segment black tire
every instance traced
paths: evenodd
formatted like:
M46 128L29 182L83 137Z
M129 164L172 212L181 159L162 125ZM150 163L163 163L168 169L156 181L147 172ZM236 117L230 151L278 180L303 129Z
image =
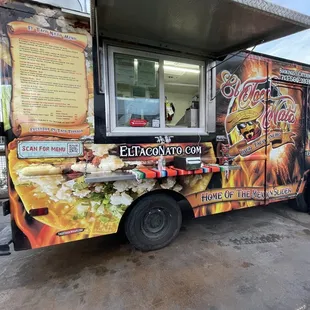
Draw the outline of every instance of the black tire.
M310 189L308 186L308 184L306 184L305 188L303 193L300 194L294 199L289 200L289 204L291 208L297 211L302 212L309 212L310 193Z
M150 251L159 249L164 247L173 241L178 234L182 223L182 213L175 199L165 194L153 194L143 198L136 203L128 215L125 221L125 233L130 243L139 250L144 251Z

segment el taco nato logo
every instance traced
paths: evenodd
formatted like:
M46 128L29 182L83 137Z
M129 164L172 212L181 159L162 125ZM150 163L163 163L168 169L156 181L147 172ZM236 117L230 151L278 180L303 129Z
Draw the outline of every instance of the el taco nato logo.
M220 88L222 96L229 100L229 104L225 120L225 129L229 145L229 155L234 157L239 155L245 157L262 148L267 144L271 144L273 149L288 143L294 143L294 139L295 133L291 131L291 125L295 123L297 105L292 97L281 93L280 88L265 77L251 78L242 82L240 78L236 75L226 70L221 72L221 84Z

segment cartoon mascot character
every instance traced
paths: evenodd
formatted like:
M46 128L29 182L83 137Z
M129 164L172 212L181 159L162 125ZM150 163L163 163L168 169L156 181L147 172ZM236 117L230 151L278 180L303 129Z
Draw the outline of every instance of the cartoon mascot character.
M260 124L257 120L262 114L264 110L264 106L263 103L258 103L253 107L242 110L239 110L227 115L225 122L225 126L227 134L231 134L230 133L236 126L240 134L248 143L256 139L260 136L262 132Z

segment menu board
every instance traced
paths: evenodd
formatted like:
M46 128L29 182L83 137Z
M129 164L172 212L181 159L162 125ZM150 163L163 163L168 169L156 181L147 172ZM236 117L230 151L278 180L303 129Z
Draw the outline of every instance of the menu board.
M145 87L156 87L156 79L155 62L151 61L143 60L139 60L138 67L138 86Z
M133 59L129 59L117 57L115 58L116 78L117 83L120 83L128 85L134 85L135 78L134 67Z
M19 137L29 135L53 135L61 137L74 138L89 134L89 125L86 121L88 104L88 94L86 64L84 50L87 45L87 36L80 34L62 33L43 28L21 21L16 21L8 24L7 28L10 41L10 48L12 57L13 77L13 89L11 119L14 133Z

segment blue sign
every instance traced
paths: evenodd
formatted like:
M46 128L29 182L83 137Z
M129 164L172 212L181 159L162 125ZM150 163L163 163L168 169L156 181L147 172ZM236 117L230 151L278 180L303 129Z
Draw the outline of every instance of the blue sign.
M49 158L70 157L77 157L83 155L83 143L79 141L19 141L18 146L17 153L19 159L42 158Z

